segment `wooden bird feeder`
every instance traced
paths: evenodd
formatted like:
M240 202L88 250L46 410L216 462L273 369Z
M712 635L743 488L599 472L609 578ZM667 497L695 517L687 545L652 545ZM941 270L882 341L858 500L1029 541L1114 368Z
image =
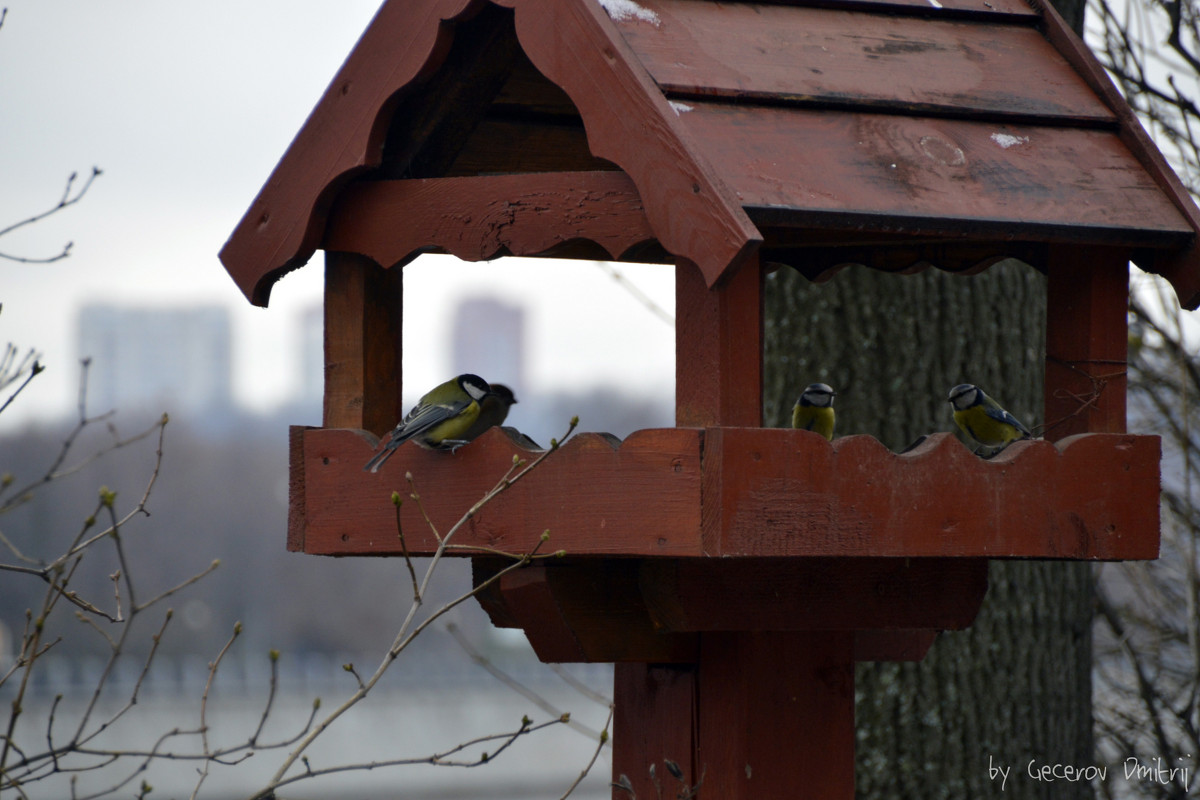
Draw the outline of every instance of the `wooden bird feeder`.
M525 552L548 527L567 558L510 573L480 599L496 624L522 628L544 661L616 661L614 775L628 774L640 797L653 796L646 768L669 757L715 798L854 797L854 661L921 659L937 631L968 627L982 602L989 558L1154 559L1159 551L1159 439L1125 434L1126 304L1129 260L1168 279L1186 308L1200 305L1199 211L1087 49L1040 0L832 0L760 3L649 0L606 7L598 0L387 0L226 244L220 258L251 302L265 306L277 278L326 250L324 426L292 429L289 549L325 555L399 555L391 493L416 475L430 516L443 527L458 518L524 450L495 428L451 456L405 444L377 476L361 471L377 442L401 417L402 266L421 252L448 252L466 260L535 255L674 263L677 299L677 428L638 431L617 445L601 434L581 434L471 521L457 543ZM1048 441L1020 442L989 462L976 458L946 433L901 456L860 435L828 442L809 432L761 428L763 269L786 264L817 280L847 262L895 272L924 264L957 271L982 269L1003 257L1018 257L1048 274L1045 419L1062 420ZM433 552L418 510L404 507L409 550ZM495 558L476 556L476 580L495 573Z

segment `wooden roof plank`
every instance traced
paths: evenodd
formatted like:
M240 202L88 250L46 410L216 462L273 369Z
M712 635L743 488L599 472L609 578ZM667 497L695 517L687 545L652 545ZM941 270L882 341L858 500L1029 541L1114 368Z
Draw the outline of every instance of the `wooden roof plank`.
M592 153L616 163L634 179L659 239L667 249L699 264L710 286L737 267L762 241L759 233L734 196L676 120L676 113L595 0L494 0L499 5L515 9L520 45L540 71L568 93L583 117ZM272 282L309 259L321 237L326 213L336 193L354 173L379 163L386 124L398 93L441 63L449 49L454 26L443 24L467 14L483 0L425 0L409 3L385 2L222 250L220 259L251 302L266 306Z
M357 171L378 161L389 103L396 93L443 59L450 43L449 31L440 23L458 17L480 0L428 0L422 4L384 3L220 252L220 258L239 287L254 304L266 306L272 284L283 274L307 261L322 235L324 215L335 191Z
M569 95L583 118L591 152L616 164L632 178L662 249L699 264L710 286L747 257L762 241L756 225L872 230L975 238L1008 236L1015 225L1024 241L1084 241L1135 246L1139 265L1168 277L1186 308L1200 306L1200 211L1092 56L1048 5L1020 12L1021 0L987 0L978 14L976 0L935 3L818 0L810 5L699 3L694 0L644 0L651 17L612 20L595 0L492 0L515 10L519 42L540 71ZM379 163L384 130L401 93L433 73L448 54L455 23L482 7L484 0L386 1L220 254L229 272L252 302L265 306L274 280L306 261L321 242L329 208L350 177ZM669 103L648 67L672 90L700 94L709 90L771 100L748 108L687 99L690 107ZM786 67L821 45L837 53L836 65L849 65L851 53L870 66L807 72ZM872 20L824 45L819 20ZM993 71L1014 87L1033 85L1033 98L1006 103ZM919 51L932 66L922 68L929 83L889 84L910 74ZM843 113L820 118L818 110L783 107L799 101L820 102ZM1050 69L1044 80L1022 54L1028 46ZM996 68L981 71L962 68L962 54ZM948 119L955 114L992 117L992 123ZM700 41L703 60L692 57L683 43ZM786 21L792 33L780 38L770 20ZM879 61L886 63L887 83L872 79ZM892 119L864 108L871 104L887 108ZM741 44L736 61L727 49L735 39ZM1073 126L1114 126L1116 133ZM1080 79L1094 96L1079 96ZM947 57L959 68L936 68ZM994 121L1015 108L1003 126Z
M965 115L1037 116L1109 124L1116 118L1049 42L1032 25L1007 25L895 16L827 8L714 3L691 0L658 0L648 6L660 18L656 25L619 22L621 32L660 86L669 93L693 96L727 96L758 101L853 106L891 106L906 112L919 108Z
M1143 127L1140 121L1090 50L1070 28L1050 3L1043 0L1028 0L1043 18L1047 38L1089 85L1115 112L1119 120L1121 136L1132 154L1138 159L1158 186L1171 200L1194 231L1200 231L1200 211L1191 195ZM1186 248L1154 258L1152 262L1138 263L1142 268L1162 275L1171 283L1182 306L1193 311L1200 306L1200 243L1194 238Z
M814 7L844 8L894 14L906 13L931 18L958 18L965 17L995 20L1037 20L1038 14L1025 0L808 0L802 4ZM787 5L794 4L793 0L764 0L758 5Z
M748 208L786 213L796 209L811 215L829 214L858 215L861 224L874 217L898 230L928 222L925 233L960 229L973 221L994 226L1014 225L1008 238L1023 239L1039 226L1071 227L1095 231L1129 231L1139 243L1161 234L1164 246L1176 245L1194 231L1114 132L869 114L857 114L697 102L682 118L711 157L723 157L726 178Z
M566 91L576 105L586 126L591 153L619 165L634 181L659 241L667 251L697 263L710 287L735 270L758 246L762 237L721 175L694 143L675 112L606 13L594 0L493 0L516 10L517 34L527 55L540 72Z

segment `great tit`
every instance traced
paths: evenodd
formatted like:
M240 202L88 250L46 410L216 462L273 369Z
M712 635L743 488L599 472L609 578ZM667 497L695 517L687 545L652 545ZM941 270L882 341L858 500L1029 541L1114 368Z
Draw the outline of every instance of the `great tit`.
M477 375L463 374L439 385L424 395L393 431L384 449L374 455L364 467L364 471L377 472L400 444L411 439L426 449L453 450L467 441L464 437L480 416L481 404L493 391L488 383Z
M1014 441L1032 438L1031 432L1017 419L982 390L971 384L960 384L950 390L948 400L954 408L953 417L958 427L972 439L987 447L1002 448Z
M467 441L473 440L484 433L489 428L502 425L508 415L510 408L518 402L510 388L504 384L492 383L490 393L486 395L480 403L480 411L478 417L472 425L460 438Z
M792 416L792 428L812 431L832 441L835 423L835 413L833 407L834 391L829 385L822 383L813 383L806 387L793 407Z

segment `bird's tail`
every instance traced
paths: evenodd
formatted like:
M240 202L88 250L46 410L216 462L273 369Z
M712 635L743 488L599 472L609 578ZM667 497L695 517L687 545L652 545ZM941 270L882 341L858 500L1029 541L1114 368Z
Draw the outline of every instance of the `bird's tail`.
M377 473L378 471L390 456L394 453L395 449L391 447L384 447L386 448L374 455L363 467L363 471L368 471L372 473Z

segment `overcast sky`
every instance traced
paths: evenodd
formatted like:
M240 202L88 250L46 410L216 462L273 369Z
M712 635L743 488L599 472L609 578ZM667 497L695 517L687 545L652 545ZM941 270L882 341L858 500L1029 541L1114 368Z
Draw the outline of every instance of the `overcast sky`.
M235 392L241 401L263 409L287 398L297 388L296 318L320 299L321 255L277 285L267 311L249 306L220 265L217 253L377 8L374 0L212 0L203 4L135 0L11 0L0 36L0 227L55 204L71 171L86 175L94 164L105 171L82 203L26 231L0 238L0 251L43 257L74 241L71 257L50 265L29 265L0 260L0 341L41 349L50 368L0 420L2 428L70 410L77 386L75 315L81 303L102 302L171 308L194 303L218 303L232 310L235 335ZM416 389L444 379L450 361L441 343L450 323L448 310L467 282L506 299L533 301L528 333L537 345L529 355L526 392L546 391L554 385L659 384L673 380L673 332L592 264L528 267L487 265L451 270L423 267L406 274L406 328L425 335L406 335L406 386ZM670 267L630 268L644 289L671 310L673 277ZM413 298L428 316L418 317Z

